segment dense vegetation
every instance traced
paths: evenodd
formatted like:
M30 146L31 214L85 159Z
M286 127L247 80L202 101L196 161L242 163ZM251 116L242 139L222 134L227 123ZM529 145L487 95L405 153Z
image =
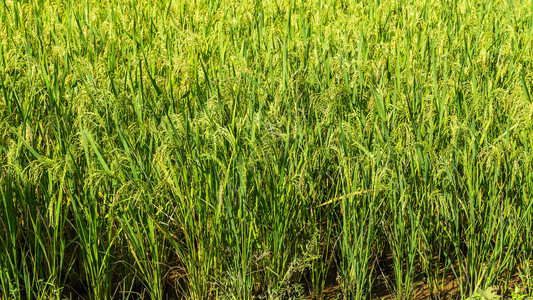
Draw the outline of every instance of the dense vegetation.
M422 290L434 299L488 294L490 290L505 295L533 296L533 67L533 1L504 0L267 0L156 0L37 0L31 1L1 0L0 13L0 299L114 298L273 299L323 298L323 292L336 286L345 299L363 299L386 294L402 299L414 298ZM451 282L459 288L444 295Z

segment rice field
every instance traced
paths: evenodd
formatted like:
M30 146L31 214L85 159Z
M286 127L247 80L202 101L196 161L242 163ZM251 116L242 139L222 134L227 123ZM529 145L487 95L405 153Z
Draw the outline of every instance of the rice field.
M107 0L1 0L0 13L0 299L503 299L533 299L533 1L497 0Z

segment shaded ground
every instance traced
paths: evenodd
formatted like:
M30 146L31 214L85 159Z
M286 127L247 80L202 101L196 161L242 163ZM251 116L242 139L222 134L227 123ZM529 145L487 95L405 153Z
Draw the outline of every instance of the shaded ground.
M387 285L387 280L381 275L375 279L372 291L371 299L376 299L389 300L395 299L395 295ZM460 299L460 292L457 280L451 275L446 278L443 290L441 290L440 299ZM341 290L339 284L335 281L329 281L324 291L322 299L342 299ZM418 300L427 299L431 299L431 293L429 287L422 281L418 281L415 285L415 295L413 299ZM306 299L310 300L319 299L310 294Z

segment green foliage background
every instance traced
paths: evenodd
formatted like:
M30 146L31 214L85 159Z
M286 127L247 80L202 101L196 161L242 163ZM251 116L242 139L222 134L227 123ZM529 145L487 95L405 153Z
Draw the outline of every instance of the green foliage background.
M532 80L533 0L386 0L382 1L288 0L249 1L211 0L134 1L126 0L0 1L0 291L1 299L47 299L70 298L77 294L90 299L131 298L162 299L178 297L193 299L287 299L314 295L318 300L327 286L338 283L345 299L370 299L380 279L399 300L413 298L420 283L438 300L450 279L459 283L458 298L496 286L503 295L516 287L526 295L533 294L533 162Z

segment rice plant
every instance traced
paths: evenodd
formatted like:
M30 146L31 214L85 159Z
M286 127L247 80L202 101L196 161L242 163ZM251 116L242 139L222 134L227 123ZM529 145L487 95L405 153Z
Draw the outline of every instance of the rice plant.
M0 278L0 299L323 299L330 298L355 299L462 299L486 297L533 298L533 1L443 0L288 0L94 1L50 0L0 1Z

